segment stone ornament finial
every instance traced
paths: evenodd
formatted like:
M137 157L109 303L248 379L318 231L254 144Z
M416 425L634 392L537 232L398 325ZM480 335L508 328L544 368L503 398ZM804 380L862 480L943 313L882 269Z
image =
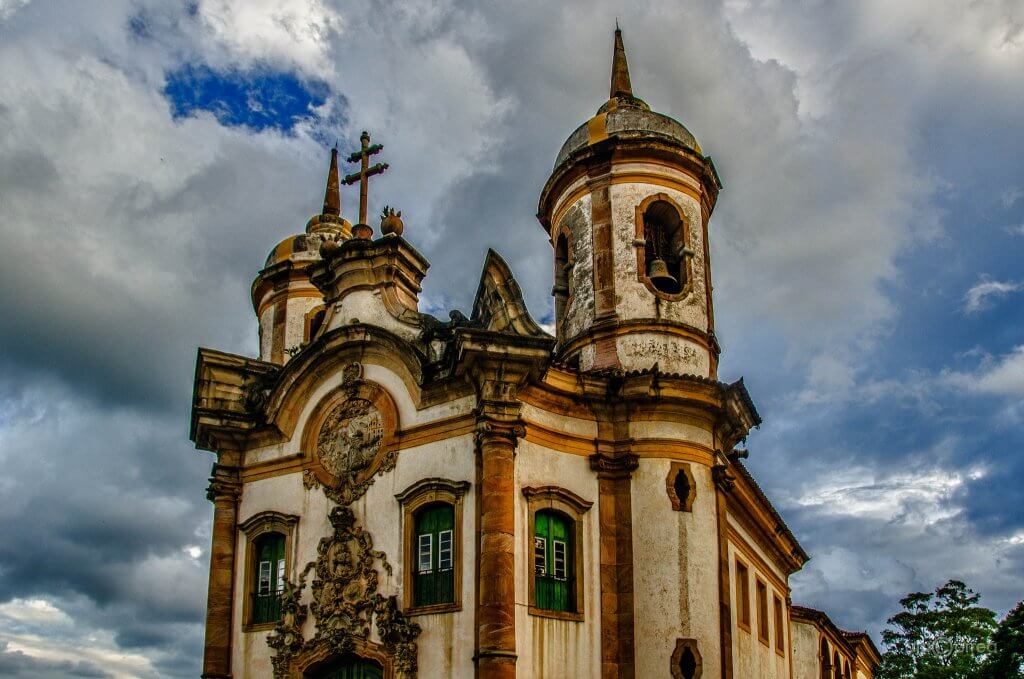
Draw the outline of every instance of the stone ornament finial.
M399 211L396 213L395 209L386 205L383 209L381 216L381 224L380 229L382 235L393 234L400 237L404 231L404 223L401 218L403 212Z

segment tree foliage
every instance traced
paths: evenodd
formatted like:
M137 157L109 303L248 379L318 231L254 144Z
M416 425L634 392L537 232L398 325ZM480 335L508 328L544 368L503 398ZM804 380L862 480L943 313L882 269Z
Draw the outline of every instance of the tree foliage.
M899 602L903 610L888 619L889 628L884 631L882 637L886 650L875 676L879 679L982 679L988 670L990 642L997 628L995 612L978 605L980 596L959 580L951 580L931 593L916 592L909 594Z
M1017 604L1008 614L992 637L991 651L983 675L983 679L1024 679L1024 601Z

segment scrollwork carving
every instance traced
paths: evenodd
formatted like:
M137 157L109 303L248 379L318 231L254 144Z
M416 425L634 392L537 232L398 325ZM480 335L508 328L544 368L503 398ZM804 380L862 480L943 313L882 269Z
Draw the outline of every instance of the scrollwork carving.
M324 648L335 654L351 653L359 643L369 642L371 624L375 622L382 649L393 660L396 677L411 679L417 674L417 638L421 630L400 611L395 596L384 597L378 590L377 561L390 576L392 569L383 552L374 550L371 535L358 525L350 507L338 506L329 513L334 534L320 540L317 550L318 557L305 568L296 585L287 584L283 595L282 618L267 641L275 651L273 662L275 679L296 676L302 669L301 657L323 655ZM304 640L301 629L308 610L315 622L316 632L312 639ZM311 586L312 599L308 606L298 603L309 572L315 573Z

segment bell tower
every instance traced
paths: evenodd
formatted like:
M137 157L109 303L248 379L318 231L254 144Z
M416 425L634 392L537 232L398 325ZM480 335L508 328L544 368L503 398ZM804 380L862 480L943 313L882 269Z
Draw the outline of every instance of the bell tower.
M658 113L633 94L621 31L616 27L609 98L595 115L572 133L557 156L554 169L540 196L538 217L554 248L554 287L556 332L560 359L586 370L612 368L643 371L657 364L660 371L716 378L719 349L714 332L707 226L721 186L711 158L704 155L694 136L678 121Z

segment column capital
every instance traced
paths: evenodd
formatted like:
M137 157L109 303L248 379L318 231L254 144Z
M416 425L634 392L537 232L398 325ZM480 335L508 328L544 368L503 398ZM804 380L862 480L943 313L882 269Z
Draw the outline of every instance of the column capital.
M598 452L589 456L591 469L596 472L599 478L629 478L639 465L638 456L632 453L609 454L604 452Z
M208 500L215 503L219 501L237 501L242 492L242 485L240 481L237 468L214 464L209 481L206 496Z
M525 436L525 427L523 422L517 419L511 421L498 419L484 415L480 415L477 421L475 435L476 442L481 446L491 444L497 444L504 443L515 447L519 439Z

